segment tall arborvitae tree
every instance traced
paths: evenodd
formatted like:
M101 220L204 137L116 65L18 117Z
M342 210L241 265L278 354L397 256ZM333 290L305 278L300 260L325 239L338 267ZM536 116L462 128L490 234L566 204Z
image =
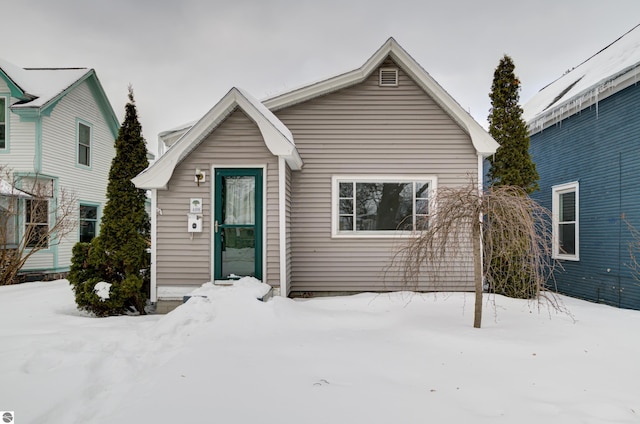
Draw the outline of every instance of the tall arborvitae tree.
M491 165L488 174L491 185L506 185L520 187L528 194L538 189L538 182L539 176L529 153L529 146L530 142L526 123L522 117L523 111L519 104L520 82L514 72L515 66L512 59L508 55L504 55L495 71L490 95L491 107L489 118L489 133L500 145L495 155L489 159Z
M149 264L149 256L147 252L150 236L150 220L145 208L146 197L145 191L135 187L131 180L148 166L147 152L139 121L131 87L129 87L129 101L126 106L126 114L115 143L116 153L111 165L107 190L107 203L104 209L99 236L90 243L79 243L74 249L74 256L69 279L75 288L77 306L100 315L108 315L126 312L132 308L143 314L146 300L144 285ZM99 296L95 285L100 282L110 283L108 299L105 295Z
M495 155L489 159L491 164L488 174L491 186L504 186L522 189L523 196L538 189L538 174L529 152L530 142L526 123L522 117L523 111L519 104L520 82L514 72L515 65L509 55L504 55L495 71L490 95L491 101L491 110L488 118L490 134L500 145ZM490 260L485 260L485 268L492 270L492 278L489 282L491 292L517 298L530 297L536 292L537 288L531 285L530 271L525 267L513 267L512 263L518 263L518 258L527 254L529 248L527 234L523 233L518 237L514 234L515 239L506 244L509 248L505 250L505 240L500 238L500 233L494 232L494 240L489 240L489 244L494 250ZM495 217L486 216L487 225L492 226Z

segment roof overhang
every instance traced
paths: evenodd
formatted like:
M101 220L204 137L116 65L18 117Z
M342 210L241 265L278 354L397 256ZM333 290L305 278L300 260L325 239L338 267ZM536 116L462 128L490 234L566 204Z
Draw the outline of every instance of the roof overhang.
M625 89L638 83L638 76L640 73L640 63L637 63L616 74L608 77L570 97L554 104L527 120L530 136L542 131L546 128L582 111L615 94Z
M192 127L162 156L151 166L137 176L132 180L136 187L147 189L166 189L169 181L177 165L183 160L216 128L237 108L241 109L246 115L256 123L263 137L265 144L271 153L284 159L293 170L301 169L303 162L296 148L292 134L286 126L268 109L252 96L243 90L234 87L201 119Z

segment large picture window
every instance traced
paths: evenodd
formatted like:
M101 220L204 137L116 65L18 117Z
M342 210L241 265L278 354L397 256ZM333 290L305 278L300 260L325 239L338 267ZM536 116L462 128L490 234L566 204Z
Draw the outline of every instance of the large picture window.
M7 97L0 97L0 150L6 149L7 145L7 132L8 134L7 127Z
M78 122L78 128L77 132L78 142L78 164L85 166L91 166L91 127L81 122Z
M359 235L392 235L398 231L410 232L424 230L428 225L430 213L430 201L435 183L435 178L373 177L335 177L333 184L334 197L333 214L333 235Z
M47 248L49 241L49 204L47 200L36 199L25 199L25 232L26 246L30 248L38 247L39 248Z
M553 218L553 255L555 259L579 260L579 182L574 182L553 187L553 202L552 206Z

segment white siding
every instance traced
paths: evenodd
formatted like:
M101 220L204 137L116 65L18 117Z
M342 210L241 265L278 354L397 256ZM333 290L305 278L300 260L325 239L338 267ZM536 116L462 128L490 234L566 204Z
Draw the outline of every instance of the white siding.
M60 100L49 117L43 117L42 128L42 172L47 175L58 177L59 188L75 196L77 205L81 201L100 204L100 214L106 202L106 188L108 181L108 175L112 159L115 155L114 139L101 111L96 102L86 81L77 87ZM76 127L78 118L92 127L91 152L91 168L77 166ZM79 231L74 231L61 242L58 251L59 267L69 267L72 247L79 239Z
M9 145L9 149L3 153L0 150L0 163L8 167L13 171L20 172L32 172L34 168L35 154L36 124L32 121L22 121L18 115L9 111ZM10 103L14 103L19 99L11 98Z

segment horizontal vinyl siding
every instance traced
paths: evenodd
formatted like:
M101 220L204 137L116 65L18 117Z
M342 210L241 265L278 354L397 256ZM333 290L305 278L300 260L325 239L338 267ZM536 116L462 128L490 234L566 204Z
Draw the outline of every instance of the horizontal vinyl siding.
M79 215L79 202L86 202L99 205L99 213L102 213L106 200L106 190L111 162L115 154L114 138L86 82L81 84L62 98L54 108L50 116L42 118L42 173L57 177L60 189L75 197ZM91 168L77 166L77 119L91 126ZM79 229L75 229L58 246L58 267L69 267L73 245L79 241Z
M9 150L0 154L0 160L2 164L8 166L12 171L21 172L33 172L34 168L36 131L36 124L32 121L21 121L19 116L9 110ZM18 100L14 98L10 98L12 103Z
M407 288L398 268L388 269L393 255L403 240L390 238L341 239L331 238L331 180L333 175L437 175L439 187L450 187L466 183L477 174L477 157L469 138L449 116L404 73L399 71L399 87L379 87L377 71L362 83L274 113L291 129L299 152L304 162L303 170L293 172L291 227L291 290L295 292L353 291L373 290L380 291ZM417 288L424 290L467 290L472 288L473 267L470 258L465 256L458 261L442 281L426 281Z
M188 285L201 284L211 280L212 198L213 177L211 173L212 166L227 166L266 167L262 178L266 184L266 214L263 218L266 231L266 246L267 263L263 265L263 281L275 286L279 286L278 180L278 161L266 147L258 127L242 111L235 111L182 162L176 168L170 181L168 190L158 190L158 207L163 211L157 218L158 231L157 252L157 286L170 285ZM203 233L193 233L193 240L187 230L187 215L189 211L189 200L193 197L203 199ZM196 167L207 171L206 181L198 187L194 181L194 174Z
M544 206L552 209L552 186L579 180L579 261L562 261L564 270L558 271L555 276L558 290L568 295L625 308L640 309L640 284L629 268L630 259L629 244L632 239L627 223L640 229L640 99L640 86L635 85L599 102L597 109L593 106L536 134L531 137L531 152L540 176L540 191L531 195Z

